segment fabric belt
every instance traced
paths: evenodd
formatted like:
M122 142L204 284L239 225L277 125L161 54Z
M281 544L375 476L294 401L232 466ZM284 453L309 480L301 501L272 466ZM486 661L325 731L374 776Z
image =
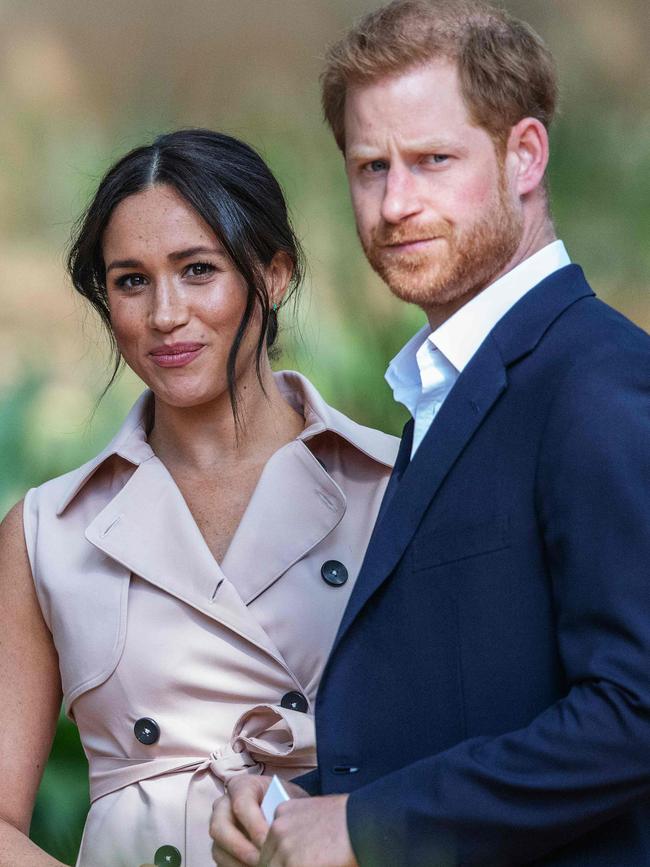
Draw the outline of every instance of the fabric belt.
M90 774L90 802L133 784L168 774L193 771L187 790L185 816L185 853L183 859L183 867L197 867L205 862L205 851L209 817L200 815L204 800L198 796L202 780L211 776L220 782L224 788L232 777L243 773L263 774L266 763L280 770L295 770L293 777L316 766L315 729L313 715L273 705L258 705L242 714L234 725L229 743L207 756L177 756L155 757L147 761L101 756L92 758ZM199 827L205 822L205 838L202 833L192 839L188 830Z

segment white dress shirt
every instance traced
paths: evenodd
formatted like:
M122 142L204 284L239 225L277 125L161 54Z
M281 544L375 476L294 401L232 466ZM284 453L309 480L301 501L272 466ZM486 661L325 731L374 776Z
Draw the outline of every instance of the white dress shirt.
M385 377L393 391L394 399L407 407L415 422L411 458L416 451L445 399L461 373L497 322L532 288L556 271L572 263L562 242L558 240L546 246L495 281L462 307L433 332L428 324L415 334L390 363Z

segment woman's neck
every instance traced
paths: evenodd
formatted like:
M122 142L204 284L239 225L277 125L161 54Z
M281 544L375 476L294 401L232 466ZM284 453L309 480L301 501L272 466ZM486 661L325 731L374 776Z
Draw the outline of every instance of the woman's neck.
M240 424L235 423L228 390L209 403L188 407L175 407L154 398L154 420L149 439L153 452L169 467L185 473L220 474L230 466L254 463L264 464L276 450L297 436L304 427L304 420L283 398L273 377L268 361L264 359L261 371L261 383L254 369L237 381L237 406Z

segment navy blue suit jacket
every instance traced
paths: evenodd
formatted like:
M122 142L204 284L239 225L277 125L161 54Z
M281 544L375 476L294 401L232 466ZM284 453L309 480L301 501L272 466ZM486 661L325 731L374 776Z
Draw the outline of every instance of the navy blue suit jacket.
M319 769L298 781L314 795L349 791L348 828L361 867L434 867L438 865L579 865L583 867L641 867L650 861L650 338L594 296L578 266L561 269L525 295L493 329L454 386L413 459L409 462L412 422L407 425L397 466L320 686L316 712Z

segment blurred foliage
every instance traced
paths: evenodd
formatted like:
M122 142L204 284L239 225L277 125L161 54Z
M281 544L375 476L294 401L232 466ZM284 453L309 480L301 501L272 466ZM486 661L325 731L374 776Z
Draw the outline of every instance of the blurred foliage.
M76 727L61 714L51 754L40 787L31 824L30 835L33 841L44 848L54 857L66 864L74 864L80 844L89 798L86 760L80 745Z
M117 428L141 386L127 371L95 410L95 402L110 374L105 341L65 282L61 254L72 225L104 171L122 152L164 130L186 125L205 125L241 136L257 146L283 183L310 265L298 312L281 311L283 366L296 367L311 377L327 399L360 421L398 434L406 417L381 379L387 362L423 321L420 312L395 300L369 269L358 246L340 156L319 118L318 75L324 48L358 15L377 5L376 0L256 0L196 0L183 6L168 0L58 1L55 5L5 0L0 3L0 103L4 108L0 139L0 338L4 349L0 375L0 516L30 487L80 464L99 450ZM650 147L646 49L650 24L646 0L620 0L616 4L591 0L506 0L505 5L535 25L556 53L562 81L562 111L552 135L551 196L558 232L601 296L646 328L650 323L647 295L650 281ZM62 717L31 822L33 839L64 863L74 863L88 799L85 762L74 726Z

